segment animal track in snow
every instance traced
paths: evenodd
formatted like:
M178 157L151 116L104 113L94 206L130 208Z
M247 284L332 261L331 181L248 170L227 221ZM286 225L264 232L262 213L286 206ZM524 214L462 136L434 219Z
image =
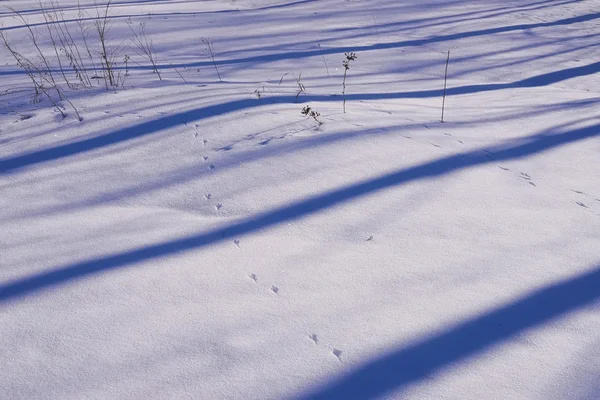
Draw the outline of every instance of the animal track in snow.
M206 193L204 197L207 199L205 200L210 200L212 196L210 193Z
M309 334L308 337L316 344L318 344L318 339L317 335L313 333L314 334Z
M371 236L370 236L365 240L368 241L372 241L374 238L372 234Z
M247 276L254 281L256 284L258 280L258 279L256 274L252 273Z
M236 239L233 241L235 245L239 248L240 248L240 241Z
M336 348L332 348L332 354L337 358L339 362L342 362L341 355L342 355L342 351L341 350Z
M575 201L575 205L576 204L589 212L593 213L595 215L600 216L600 213L597 212L593 210L593 208L580 201ZM591 198L597 200L597 199L591 196L588 196Z
M531 176L528 174L524 172L519 172L519 174L517 174L518 177L524 180L530 185L534 187L538 186L532 181L532 180ZM499 166L497 166L501 169L505 171L510 171L510 169L505 167Z
M195 124L194 129L194 137L198 137L199 135L199 130L198 132L199 124Z
M530 176L526 173L522 172L521 171L519 177L524 180L525 180L531 185L535 187L536 186L534 182L532 181Z
M571 191L577 194L583 195L587 197L596 201L600 202L600 199L586 193L585 192L571 189Z
M199 124L195 124L194 127L193 135L194 137L198 137L199 135L199 130L198 132ZM185 126L188 127L187 123L184 123Z
M205 155L205 156L202 157L204 161L207 161L209 157Z
M454 138L451 134L446 132L442 132L443 134L444 135L452 138L458 142L458 143L463 144L465 143L461 140Z
M220 203L217 203L215 206L216 209L219 210L224 206Z
M278 295L279 289L277 286L272 285L270 289L272 292Z
M213 170L217 167L213 164L210 164L209 167L210 170Z

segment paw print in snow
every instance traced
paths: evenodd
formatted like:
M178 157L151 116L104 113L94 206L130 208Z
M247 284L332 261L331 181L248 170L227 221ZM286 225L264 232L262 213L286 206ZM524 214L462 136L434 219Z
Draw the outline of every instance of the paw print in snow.
M341 355L342 355L342 351L336 348L334 348L332 349L332 353L338 360L338 361L342 362Z

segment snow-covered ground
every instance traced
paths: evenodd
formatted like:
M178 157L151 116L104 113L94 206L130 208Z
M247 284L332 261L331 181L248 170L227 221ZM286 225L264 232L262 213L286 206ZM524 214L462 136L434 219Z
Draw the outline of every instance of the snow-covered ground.
M109 42L131 58L124 89L106 91L96 80L89 90L63 90L84 119L79 121L65 100L66 119L46 100L32 105L33 86L5 48L0 49L0 394L2 399L495 399L600 399L600 0L203 0L114 0L110 12ZM56 62L39 4L34 0L0 1L0 22L5 36L24 54L36 55L25 26L8 7L18 10L36 33L51 62ZM131 28L143 22L156 50L162 81L131 43ZM93 0L60 0L59 5L73 30L81 16L96 15ZM346 80L347 113L342 112L343 53L356 52ZM450 54L444 124L440 120L447 50ZM221 82L200 38L211 38ZM321 125L300 113L307 104L320 113ZM299 78L305 90L296 101Z

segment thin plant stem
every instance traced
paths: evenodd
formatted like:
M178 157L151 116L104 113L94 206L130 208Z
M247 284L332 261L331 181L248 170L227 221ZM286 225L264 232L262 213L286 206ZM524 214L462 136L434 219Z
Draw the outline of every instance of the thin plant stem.
M448 66L449 64L450 52L448 49L445 70L444 82L443 97L442 107L441 120L442 124L444 121L444 116L445 102L447 86Z

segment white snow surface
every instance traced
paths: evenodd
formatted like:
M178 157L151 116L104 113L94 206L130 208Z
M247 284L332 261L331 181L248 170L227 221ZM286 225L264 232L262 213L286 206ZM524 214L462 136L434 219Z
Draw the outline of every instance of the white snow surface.
M108 41L131 57L125 88L107 91L98 81L90 90L62 88L84 118L79 122L65 100L66 119L46 100L32 105L33 86L4 47L0 52L0 399L600 399L600 0L218 0L114 0ZM44 50L52 49L38 2L31 0L0 1L2 33L25 54L36 55L27 31L10 6L33 25ZM129 28L144 21L156 50L162 81L134 49ZM347 113L341 111L344 52L357 52L346 77ZM57 2L74 30L79 11L76 0ZM444 124L440 120L447 50L450 54ZM221 82L200 38L211 38ZM307 104L320 113L321 125L299 112ZM94 16L94 0L81 0L81 9ZM299 77L306 90L296 98ZM31 117L22 121L13 109Z

